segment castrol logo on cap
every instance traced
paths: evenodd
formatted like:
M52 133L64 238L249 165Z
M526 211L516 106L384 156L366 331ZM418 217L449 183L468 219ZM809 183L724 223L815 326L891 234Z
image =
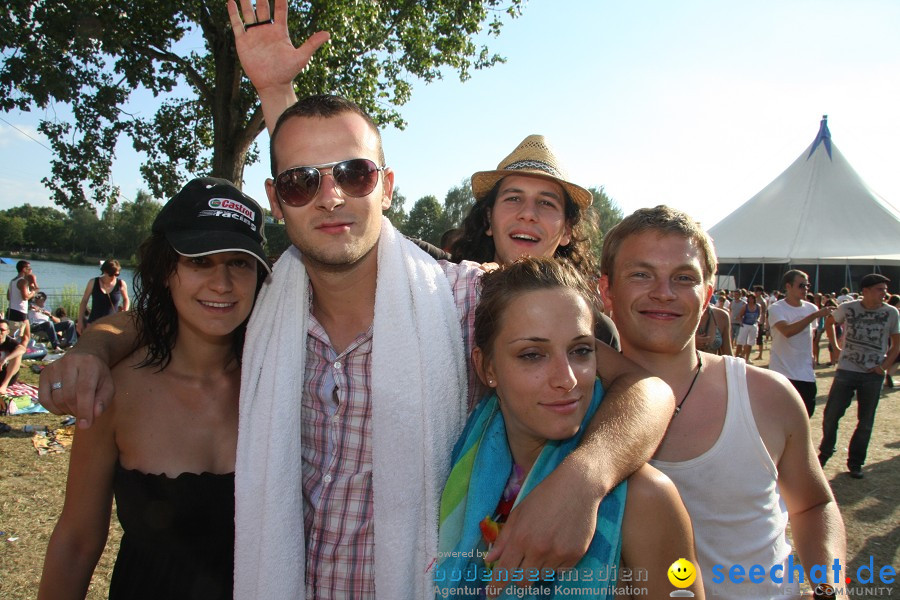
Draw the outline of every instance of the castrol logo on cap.
M214 198L209 200L208 205L212 208L235 212L245 216L251 220L255 220L255 212L245 205L237 201L225 198Z

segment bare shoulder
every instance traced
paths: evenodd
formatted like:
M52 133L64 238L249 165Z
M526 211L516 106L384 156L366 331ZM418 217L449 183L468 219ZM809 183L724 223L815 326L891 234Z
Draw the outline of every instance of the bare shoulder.
M714 307L710 307L714 315L719 318L730 319L729 313L725 310L721 308L713 306Z
M798 433L804 438L809 436L809 420L803 401L791 383L782 375L766 369L747 366L747 384L750 402L755 422L762 438L774 461L778 463L787 441Z
M134 352L118 363L111 370L111 375L116 389L115 404L121 408L123 412L129 411L135 406L140 406L144 404L143 400L145 396L153 387L152 380L157 368L153 367L141 367L140 363L146 358L146 350L142 348Z
M748 365L746 368L748 389L750 400L755 412L757 408L782 418L793 418L802 414L806 419L806 412L799 394L785 376L770 370Z

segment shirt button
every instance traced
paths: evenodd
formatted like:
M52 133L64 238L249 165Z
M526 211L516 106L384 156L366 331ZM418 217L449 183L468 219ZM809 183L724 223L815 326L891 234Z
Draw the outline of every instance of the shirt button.
M337 414L336 414L331 417L332 422L333 422L337 423L340 419L339 415Z
M324 483L329 483L333 480L332 479L331 475L325 475L323 479Z
M336 361L333 365L333 366L336 370L340 370L342 368L342 364L340 361Z

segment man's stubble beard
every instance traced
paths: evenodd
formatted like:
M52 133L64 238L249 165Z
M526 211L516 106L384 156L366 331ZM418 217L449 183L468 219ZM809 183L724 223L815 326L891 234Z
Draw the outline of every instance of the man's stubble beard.
M302 246L296 243L292 244L300 251L304 264L307 269L322 273L338 274L352 271L378 248L378 241L377 237L373 245L367 250L360 254L349 252L345 255L333 256L318 252L314 249L305 250Z

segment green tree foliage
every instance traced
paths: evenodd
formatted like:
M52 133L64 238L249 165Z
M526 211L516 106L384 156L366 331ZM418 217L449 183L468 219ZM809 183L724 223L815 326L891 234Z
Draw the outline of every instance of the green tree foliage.
M45 249L58 247L60 243L67 243L69 232L65 225L65 214L56 209L49 207L37 207L26 204L4 211L8 217L20 217L24 222L21 245L31 249Z
M267 222L264 226L264 233L266 240L264 247L268 257L274 261L276 259L292 245L287 235L285 225L278 223L274 222Z
M241 183L244 164L257 158L253 141L265 126L257 97L240 70L224 0L76 0L36 2L32 0L7 0L0 14L0 110L46 111L38 129L49 139L53 149L52 176L43 180L59 206L73 208L94 202L101 206L119 194L108 178L117 140L124 135L148 158L140 170L154 197L171 197L189 175L208 174ZM357 0L289 0L289 28L297 44L319 29L331 31L333 41L322 48L298 82L298 94L337 93L357 101L380 124L405 125L397 109L410 99L413 79L436 80L449 66L465 81L473 69L487 68L503 60L473 40L481 30L498 36L504 18L521 15L523 0L401 0L361 2ZM153 115L128 114L129 101L134 90L147 90L161 100Z
M398 189L394 189L391 205L388 210L383 213L391 222L397 230L404 231L408 217L405 210L406 198Z
M118 206L117 217L115 226L111 228L111 233L116 239L115 245L117 254L122 257L136 257L141 243L150 235L152 224L163 205L154 201L148 192L140 189L133 202L127 201Z
M593 197L593 202L588 211L587 216L596 231L592 234L591 246L595 256L599 257L602 246L603 238L607 232L624 218L623 212L616 202L606 194L605 188L601 186L588 188Z
M470 178L466 178L461 181L459 185L452 188L448 191L444 201L442 230L441 233L449 229L459 227L468 213L475 200L471 187Z
M4 214L0 214L0 248L10 249L22 247L24 240L24 233L26 222L25 218Z
M69 210L68 219L71 225L71 231L75 233L70 236L70 245L62 249L74 254L98 254L97 250L104 248L103 237L99 224L99 219L94 209L89 207L80 207Z
M92 208L82 207L70 210L67 214L51 207L35 207L27 204L0 212L0 249L8 250L116 258L128 262L135 259L140 244L149 236L152 223L162 206L146 192L139 190L135 200L121 203L110 203L100 219Z
M431 195L419 199L410 211L405 227L402 231L407 236L423 240L437 246L440 241L440 237L443 232L442 226L443 222L443 209L435 196Z

